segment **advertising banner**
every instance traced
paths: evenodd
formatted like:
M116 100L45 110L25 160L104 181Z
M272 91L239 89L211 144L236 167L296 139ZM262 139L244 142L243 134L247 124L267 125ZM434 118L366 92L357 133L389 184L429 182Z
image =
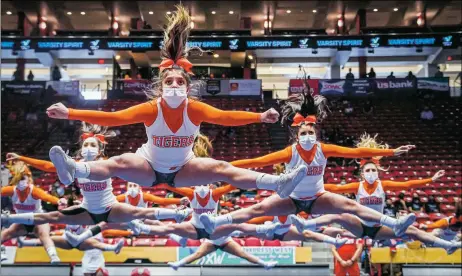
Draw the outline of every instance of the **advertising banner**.
M241 79L239 80L228 80L229 82L229 95L234 96L257 96L261 95L261 94L262 85L261 80L245 79Z
M415 90L416 88L416 83L415 79L395 78L397 79L375 79L376 88L378 91L385 90L398 89L402 91L406 91Z
M46 84L47 89L50 86L60 95L74 96L78 96L80 92L80 83L77 79L76 81L48 81Z
M260 258L265 261L273 260L278 261L278 265L291 265L295 264L295 247L242 247L246 252ZM249 262L241 258L227 253L220 250L218 250L194 262L194 264L205 265L229 265L250 264ZM188 247L186 248L178 248L178 260L179 260L194 253L197 249L197 247Z
M369 95L372 91L372 88L369 80L367 79L354 79L352 80L345 80L345 84L344 87L345 93L346 93L352 96L365 96Z
M140 95L144 95L146 90L150 90L152 86L152 82L149 80L123 80L123 90L125 94Z
M293 79L289 80L289 95L296 93L301 93L303 90L304 80L300 79ZM315 79L309 79L305 81L307 81L310 88L313 92L313 95L318 95L319 93L319 80Z
M2 89L2 91L8 92L10 93L26 95L40 92L46 88L46 82L44 81L4 81L1 83Z
M2 246L1 251L1 264L14 264L15 260L16 253L17 247L15 246Z
M443 78L418 78L417 81L417 88L420 89L424 90L441 91L448 92L450 89L449 83L449 79L450 78L447 77Z
M338 95L342 96L345 92L344 88L345 84L345 80L320 80L319 83L319 93L322 95Z
M215 95L220 94L221 90L221 81L219 80L207 80L206 91L208 94Z

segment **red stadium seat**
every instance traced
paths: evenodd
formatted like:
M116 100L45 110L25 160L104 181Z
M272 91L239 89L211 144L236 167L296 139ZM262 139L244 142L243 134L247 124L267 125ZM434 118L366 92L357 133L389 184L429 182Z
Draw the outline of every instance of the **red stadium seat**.
M281 241L277 240L264 240L263 245L264 246L274 247L278 247L281 246Z
M199 247L201 245L201 241L199 240L188 239L187 242L187 246L190 247Z
M170 239L168 239L165 244L164 246L167 247L178 247L181 245L175 241L174 241Z
M250 238L245 238L244 241L244 246L261 246L262 244L260 239L253 237L248 237Z

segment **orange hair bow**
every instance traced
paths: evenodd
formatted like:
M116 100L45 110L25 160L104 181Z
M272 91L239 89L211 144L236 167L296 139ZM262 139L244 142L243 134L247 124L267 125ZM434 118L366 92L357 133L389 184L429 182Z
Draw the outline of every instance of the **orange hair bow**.
M100 141L100 142L105 143L106 143L105 138L105 136L101 134L88 133L84 133L81 135L81 139L84 140L88 139L86 138L94 137Z
M293 121L293 122L291 126L299 126L303 123L310 124L316 124L316 117L312 115L311 115L304 117L299 113L298 113L294 116Z
M184 69L187 73L192 74L192 69L193 65L190 61L185 58L181 58L175 61L171 59L163 59L159 66L161 72L162 71L168 68L172 68L176 65Z
M381 165L380 164L379 160L375 159L362 159L360 162L360 167L362 167L367 163L372 163L376 165L377 166Z

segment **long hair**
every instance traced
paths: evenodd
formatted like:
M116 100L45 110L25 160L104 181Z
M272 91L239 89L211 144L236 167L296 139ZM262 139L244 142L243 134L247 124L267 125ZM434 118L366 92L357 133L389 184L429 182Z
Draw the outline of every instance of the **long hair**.
M115 137L116 133L112 130L108 130L108 127L99 125L82 122L82 125L80 131L79 143L80 147L76 153L76 157L78 158L82 158L81 152L81 148L83 144L84 140L82 138L82 134L87 133L91 133L95 135L97 134L102 135L106 138L104 139ZM104 151L107 143L102 143L100 140L96 139L100 152L101 152L100 157L104 157L105 155Z
M327 104L327 99L320 95L313 95L313 91L310 87L305 70L303 69L304 74L303 79L303 90L301 93L292 95L286 100L277 102L280 106L281 110L281 125L289 127L290 132L292 140L296 138L298 129L298 127L291 127L293 120L294 116L298 113L305 117L312 115L316 117L318 123L325 119L329 110Z
M197 137L194 143L193 150L194 153L196 157L209 157L212 155L213 151L213 147L208 137L200 133Z
M9 168L12 175L9 185L13 186L17 185L22 178L26 175L29 176L29 184L33 184L32 174L27 164L22 161L17 161Z
M191 26L191 17L185 8L181 5L176 5L176 11L171 15L167 15L168 22L164 30L163 44L160 53L162 59L169 59L176 61L182 58L186 58L192 50L198 50L201 56L204 51L197 47L188 48L187 43L190 34ZM181 68L172 68L170 69L165 69L159 73L159 78L155 80L151 88L145 92L145 93L149 99L154 99L161 96L162 82L172 70L175 70L181 74L184 78L191 91L187 94L189 98L199 99L193 96L198 89L192 86L191 76ZM196 85L202 85L199 81Z
M356 145L357 148L361 148L380 149L389 149L389 145L385 143L381 143L377 141L377 139L378 133L373 136L372 136L366 133L365 133L360 136L360 140L359 141ZM376 165L377 169L382 171L386 171L389 169L386 169L381 166L376 164L375 162L379 163L377 162L384 157L380 156L376 156L369 159L371 160L367 162L367 158L365 164L372 163Z

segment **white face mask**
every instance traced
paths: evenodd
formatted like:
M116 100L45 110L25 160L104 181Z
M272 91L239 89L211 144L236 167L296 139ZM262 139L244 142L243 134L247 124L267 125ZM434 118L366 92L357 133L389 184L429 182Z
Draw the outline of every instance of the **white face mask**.
M305 150L311 150L316 142L316 135L307 135L309 134L301 136L300 135L299 142L300 146Z
M139 193L139 187L129 187L127 191L128 195L132 197L136 197Z
M64 195L65 191L65 190L64 188L60 186L61 187L58 187L56 191L60 198L61 197Z
M373 184L378 178L378 172L366 172L368 173L364 173L364 177L365 179L369 184Z
M198 186L195 188L195 192L202 198L203 198L210 193L210 191L209 186Z
M166 88L163 88L162 98L165 100L169 107L173 108L177 108L187 97L187 89L186 87L172 88L164 87Z
M21 191L24 191L28 186L28 179L24 179L26 180L20 180L17 185L16 187Z
M99 152L98 148L89 146L87 147L82 148L81 153L81 154L86 161L90 161L95 160L99 153Z

